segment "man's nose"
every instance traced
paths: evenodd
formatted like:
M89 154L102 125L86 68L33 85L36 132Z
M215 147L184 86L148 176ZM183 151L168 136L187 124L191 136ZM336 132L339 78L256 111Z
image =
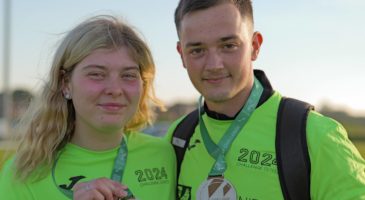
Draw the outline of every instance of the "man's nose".
M223 62L220 53L215 49L211 50L209 50L208 53L206 60L206 64L205 68L208 69L218 69L223 68Z

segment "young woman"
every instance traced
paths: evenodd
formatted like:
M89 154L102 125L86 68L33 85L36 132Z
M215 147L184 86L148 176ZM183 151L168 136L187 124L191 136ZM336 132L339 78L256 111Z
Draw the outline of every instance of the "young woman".
M56 52L50 72L49 80L44 86L40 100L24 117L22 125L24 133L15 156L6 163L0 174L0 189L1 199L34 199L38 200L61 199L170 199L175 199L175 157L172 149L168 143L161 139L139 133L138 129L150 122L152 117L151 105L162 106L154 95L153 82L155 71L155 66L149 49L132 28L112 16L96 16L82 23L69 32L62 41Z

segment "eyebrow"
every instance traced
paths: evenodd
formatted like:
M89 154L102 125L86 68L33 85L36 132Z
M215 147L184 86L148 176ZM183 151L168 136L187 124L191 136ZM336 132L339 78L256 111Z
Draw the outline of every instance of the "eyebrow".
M91 64L93 65L87 65L82 68L82 70L86 70L92 68L97 68L102 70L106 70L106 67L102 65L97 65ZM137 65L133 65L135 66L129 66L123 67L122 71L124 71L135 70L140 71L140 67Z
M236 39L240 38L236 35L228 35L230 36L223 37L219 39L219 42L223 42ZM185 48L194 47L200 46L204 43L200 42L188 42L185 46Z
M87 65L82 67L82 70L86 70L92 68L104 69L103 70L105 69L105 66L99 65L95 65L91 64L93 65Z
M224 42L230 40L238 39L239 37L236 35L229 35L231 36L224 37L220 39L220 42Z
M123 68L123 71L135 70L140 71L140 67L136 65L134 66L128 66Z
M185 46L185 48L194 47L200 46L203 44L200 42L188 42Z

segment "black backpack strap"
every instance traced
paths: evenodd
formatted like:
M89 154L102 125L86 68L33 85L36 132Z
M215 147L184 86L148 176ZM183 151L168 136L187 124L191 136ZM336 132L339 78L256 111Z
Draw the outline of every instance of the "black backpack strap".
M283 97L280 103L277 117L276 136L276 154L278 173L284 198L287 200L306 200L310 199L310 161L307 144L306 135L306 124L309 111L315 109L312 105L295 99Z
M199 116L198 108L190 113L179 123L175 129L173 134L171 143L172 143L174 148L177 160L177 182L178 182L182 160L183 160L186 149L188 147L190 139L194 132L196 126L198 122L198 114Z

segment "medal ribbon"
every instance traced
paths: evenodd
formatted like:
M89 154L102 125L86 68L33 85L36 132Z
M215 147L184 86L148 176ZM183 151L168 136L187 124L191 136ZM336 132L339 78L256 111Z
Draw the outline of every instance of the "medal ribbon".
M117 153L117 155L114 161L114 165L111 176L111 179L120 183L123 177L124 170L126 163L128 152L127 146L126 143L125 138L124 136L121 142L120 147ZM71 190L67 190L58 186L55 179L55 169L60 156L58 156L58 157L55 161L52 167L52 178L54 183L59 190L66 196L70 199L73 199L73 191ZM122 199L127 199L134 198L134 196L131 191L128 188L126 192L128 193L127 197L126 197Z
M206 148L208 152L216 161L211 170L208 176L222 176L226 169L227 165L225 160L225 156L234 140L240 131L244 126L254 111L258 103L263 91L263 87L259 81L255 77L253 87L251 91L250 95L243 108L240 112L236 118L227 130L217 145L214 142L209 135L209 134L203 119L202 118L202 114L201 110L202 104L202 96L200 97L199 102L198 111L199 109L199 118L200 130L203 141Z

